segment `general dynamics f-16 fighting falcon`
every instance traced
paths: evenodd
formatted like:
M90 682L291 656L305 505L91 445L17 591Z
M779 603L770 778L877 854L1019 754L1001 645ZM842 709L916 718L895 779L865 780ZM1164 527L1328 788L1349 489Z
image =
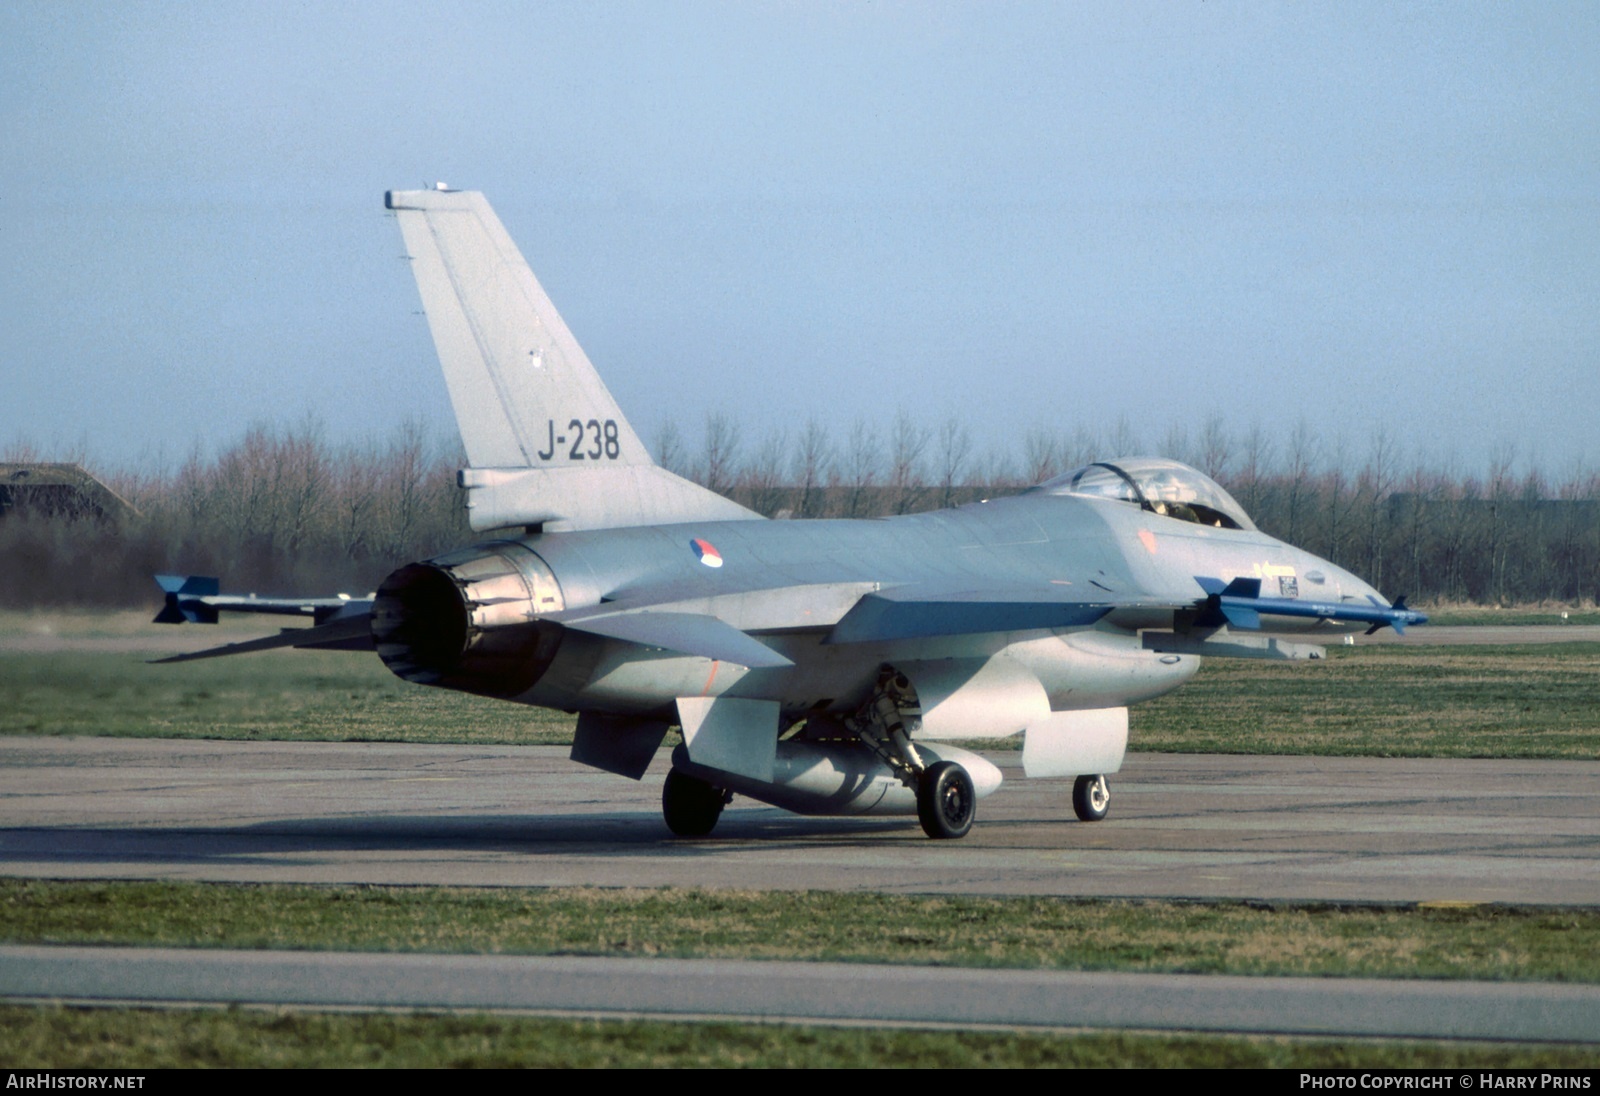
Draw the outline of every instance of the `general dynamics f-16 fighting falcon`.
M1019 494L938 512L868 520L768 520L655 464L482 194L438 188L385 196L402 230L469 461L460 474L472 529L491 534L481 543L395 570L370 599L257 599L220 596L216 578L161 576L168 598L158 621L215 621L219 610L312 615L314 625L166 661L283 647L372 650L404 680L577 713L572 760L639 780L672 726L683 730L662 795L666 825L679 836L708 835L735 792L803 815L916 814L929 837L961 838L972 825L976 803L1002 783L993 763L947 742L1022 736L1026 777L1071 779L1077 817L1102 820L1128 741L1128 706L1184 685L1206 656L1317 659L1322 648L1287 638L1424 622L1341 568L1261 533L1226 491L1196 470L1166 459L1120 458L1089 464Z

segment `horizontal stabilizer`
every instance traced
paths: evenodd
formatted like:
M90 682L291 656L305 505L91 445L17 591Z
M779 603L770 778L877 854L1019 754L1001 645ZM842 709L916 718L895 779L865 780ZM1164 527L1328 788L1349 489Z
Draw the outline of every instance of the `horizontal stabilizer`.
M371 635L371 615L365 611L324 624L306 628L285 629L273 636L152 660L156 663L176 663L283 648L355 650L376 650Z
M864 596L830 632L825 643L838 644L939 636L1024 631L1085 626L1095 623L1119 605L1111 603L1068 600L1055 587L949 591L917 585L886 590Z
M703 657L756 669L793 666L792 661L748 634L713 616L692 613L644 611L593 616L551 614L548 619L559 621L567 628L687 655Z

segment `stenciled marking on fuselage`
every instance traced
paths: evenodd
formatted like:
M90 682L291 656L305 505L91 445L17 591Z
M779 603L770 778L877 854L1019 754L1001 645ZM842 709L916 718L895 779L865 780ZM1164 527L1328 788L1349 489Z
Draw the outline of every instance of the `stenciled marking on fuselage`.
M565 447L563 458L570 461L595 460L617 460L620 456L620 440L618 422L613 419L602 420L573 418L568 421L565 433L558 435L555 430L555 420L547 419L548 444L546 448L536 454L543 461L555 460ZM566 449L570 436L572 445Z

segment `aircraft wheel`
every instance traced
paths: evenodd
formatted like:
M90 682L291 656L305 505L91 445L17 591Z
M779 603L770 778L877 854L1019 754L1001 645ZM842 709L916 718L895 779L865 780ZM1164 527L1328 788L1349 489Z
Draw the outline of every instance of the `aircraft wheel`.
M726 791L674 769L668 772L663 791L663 817L670 830L679 837L701 837L710 834L719 819L728 798Z
M930 838L951 839L966 836L974 820L976 796L972 779L963 767L952 761L940 761L929 767L920 775L918 791L918 814L923 829Z
M1080 821L1093 822L1102 820L1106 817L1109 807L1109 787L1104 774L1079 776L1075 781L1072 798L1074 810Z

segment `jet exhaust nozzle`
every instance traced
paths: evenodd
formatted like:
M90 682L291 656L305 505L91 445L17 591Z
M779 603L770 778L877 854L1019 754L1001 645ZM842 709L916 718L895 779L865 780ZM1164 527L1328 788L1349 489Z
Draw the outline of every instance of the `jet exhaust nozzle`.
M399 677L414 682L499 697L515 696L529 689L547 669L559 645L561 629L539 618L565 607L559 584L546 562L520 543L502 542L461 550L397 569L381 584L373 604L372 633L381 660Z

